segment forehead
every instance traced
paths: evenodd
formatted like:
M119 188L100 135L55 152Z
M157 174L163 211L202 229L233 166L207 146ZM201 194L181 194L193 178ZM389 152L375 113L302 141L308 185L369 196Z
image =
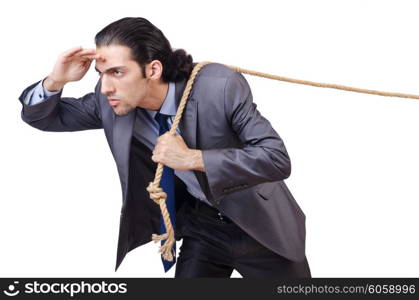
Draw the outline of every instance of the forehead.
M105 69L111 68L114 66L124 66L129 67L135 65L136 63L132 58L130 48L125 46L117 45L111 45L107 46L96 47L96 53L105 59L103 60L96 60L96 68L100 70Z

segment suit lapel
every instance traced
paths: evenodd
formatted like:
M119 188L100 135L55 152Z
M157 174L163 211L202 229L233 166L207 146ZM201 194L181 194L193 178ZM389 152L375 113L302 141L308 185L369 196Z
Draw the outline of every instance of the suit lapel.
M197 133L198 111L198 102L193 97L193 88L185 107L182 118L179 124L179 128L182 136L185 142L189 148L193 149L197 149ZM193 171L201 188L208 200L212 199L212 196L210 194L208 184L205 173L197 171ZM181 81L183 82L176 83L176 87L175 91L176 97L176 105L178 106L182 97L186 85L186 81Z
M124 116L119 116L113 113L114 122L113 123L113 147L114 151L115 159L119 173L125 201L128 187L129 165L129 157L133 127L135 119L135 110Z
M179 124L179 128L182 136L184 140L188 147L192 149L196 149L197 139L197 102L192 96L191 98L192 90L183 112L183 115ZM181 81L176 83L175 93L176 101L176 106L178 107L184 91L186 85L186 81Z

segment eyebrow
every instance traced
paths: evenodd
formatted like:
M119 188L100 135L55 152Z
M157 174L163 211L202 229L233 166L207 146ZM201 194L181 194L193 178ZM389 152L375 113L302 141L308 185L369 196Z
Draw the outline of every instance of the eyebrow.
M126 69L126 67L124 66L113 66L115 67L108 68L108 69L104 71L104 73L112 71L119 69ZM95 70L99 73L103 73L100 70L99 71L95 65Z

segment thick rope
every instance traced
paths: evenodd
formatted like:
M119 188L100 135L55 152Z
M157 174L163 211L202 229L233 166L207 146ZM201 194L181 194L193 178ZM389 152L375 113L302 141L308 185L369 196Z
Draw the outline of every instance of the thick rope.
M159 187L161 178L163 171L163 163L158 163L155 175L154 181L149 183L147 190L150 194L150 198L157 203L160 207L166 229L166 233L161 235L155 234L152 235L152 240L156 242L165 240L164 244L160 247L159 252L162 253L163 258L168 261L173 261L173 245L175 241L173 227L171 223L169 214L166 205L167 194ZM354 92L384 96L415 99L419 99L419 95L399 93L365 89L358 88L341 85L326 83L321 83L280 76L249 70L234 66L226 66L229 68L238 72L256 76L293 83L325 88L330 88ZM212 62L201 62L194 67L188 80L184 91L174 120L169 133L175 134L183 113L184 109L195 79L198 73L203 67Z
M160 207L166 229L166 233L161 235L153 234L151 239L156 242L165 240L164 244L160 248L159 252L162 253L163 258L168 261L173 261L173 245L175 241L174 232L166 205L166 201L167 195L159 186L163 170L163 163L158 163L155 175L154 181L149 184L147 190L150 194L150 198L157 203ZM170 134L175 134L192 87L196 76L200 69L210 62L204 62L196 65L193 69L184 91L174 120L170 130Z
M412 94L408 94L393 92L388 92L376 90L365 89L347 86L328 83L322 83L316 82L297 79L275 75L249 70L234 66L226 66L238 72L256 76L261 77L282 81L293 83L313 86L317 87L338 89L348 91L360 93L370 94L382 96L394 97L415 99L419 99L419 95Z

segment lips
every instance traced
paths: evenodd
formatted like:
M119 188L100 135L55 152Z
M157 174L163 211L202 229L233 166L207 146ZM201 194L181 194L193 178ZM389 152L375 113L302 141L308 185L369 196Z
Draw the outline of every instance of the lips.
M117 105L120 101L120 100L112 98L108 98L109 103L112 107L113 106Z

